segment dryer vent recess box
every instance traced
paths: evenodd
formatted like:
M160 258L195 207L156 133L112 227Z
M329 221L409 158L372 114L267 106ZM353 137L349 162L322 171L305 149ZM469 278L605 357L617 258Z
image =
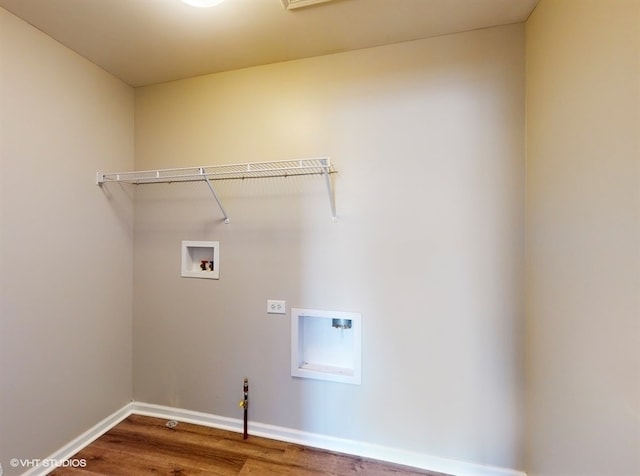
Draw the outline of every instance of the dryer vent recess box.
M219 270L220 266L219 251L219 241L182 241L182 258L181 277L212 279L219 279Z
M291 313L292 324L291 358L291 377L318 379L359 385L361 381L361 314L349 312L292 308Z

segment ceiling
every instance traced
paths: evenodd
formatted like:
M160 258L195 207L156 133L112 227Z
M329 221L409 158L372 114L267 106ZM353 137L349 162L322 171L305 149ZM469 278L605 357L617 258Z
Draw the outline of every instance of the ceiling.
M132 86L140 86L217 72L357 49L524 21L534 8L539 0L334 0L305 6L307 0L287 0L300 8L286 9L283 0L227 0L213 8L194 8L175 0L0 0L0 6L26 21Z

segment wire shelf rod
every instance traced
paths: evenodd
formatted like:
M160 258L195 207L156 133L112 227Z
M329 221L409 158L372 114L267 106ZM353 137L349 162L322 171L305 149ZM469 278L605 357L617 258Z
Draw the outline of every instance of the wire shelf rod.
M174 168L127 172L107 173L98 172L96 176L96 183L101 186L105 183L124 183L138 185L160 183L173 183L205 181L224 216L225 223L229 223L229 218L211 182L217 180L230 180L266 178L275 178L312 175L324 175L330 202L332 219L337 220L332 183L330 175L337 172L332 165L329 157L317 157L313 158L246 163Z

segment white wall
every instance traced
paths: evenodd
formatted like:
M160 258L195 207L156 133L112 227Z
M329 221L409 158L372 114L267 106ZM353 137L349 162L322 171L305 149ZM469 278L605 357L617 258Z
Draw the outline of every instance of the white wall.
M242 378L250 377L252 397L251 420L389 446L444 457L509 468L522 468L522 428L524 265L524 38L521 24L201 77L136 89L136 169L257 161L330 155L339 170L335 183L339 222L331 222L323 182L315 178L220 183L218 188L233 222L225 226L205 185L153 185L136 189L134 300L134 398L140 401L170 405L238 418ZM361 386L293 379L289 375L290 319L265 314L267 298L286 299L288 306L361 312L363 316L363 373ZM180 240L218 239L222 245L220 281L180 278Z
M529 475L640 475L640 332L639 279L640 195L640 3L636 0L542 0L527 23L527 410L527 470Z
M7 475L25 470L9 468L9 458L44 458L129 401L131 396L131 335L133 206L131 198L118 189L106 194L95 185L95 174L98 169L130 169L133 164L133 89L0 8L0 449L0 460Z

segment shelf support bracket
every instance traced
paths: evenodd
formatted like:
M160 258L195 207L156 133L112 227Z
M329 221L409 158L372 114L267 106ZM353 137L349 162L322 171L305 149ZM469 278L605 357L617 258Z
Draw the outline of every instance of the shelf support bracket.
M327 159L323 159L324 164L322 173L325 179L325 183L327 188L327 192L329 197L331 212L331 217L333 221L337 221L337 217L335 203L335 199L332 186L331 179L329 172L329 163Z
M203 168L200 168L200 174L203 176L206 183L218 205L224 217L224 223L229 225L230 220L211 182L205 172Z

